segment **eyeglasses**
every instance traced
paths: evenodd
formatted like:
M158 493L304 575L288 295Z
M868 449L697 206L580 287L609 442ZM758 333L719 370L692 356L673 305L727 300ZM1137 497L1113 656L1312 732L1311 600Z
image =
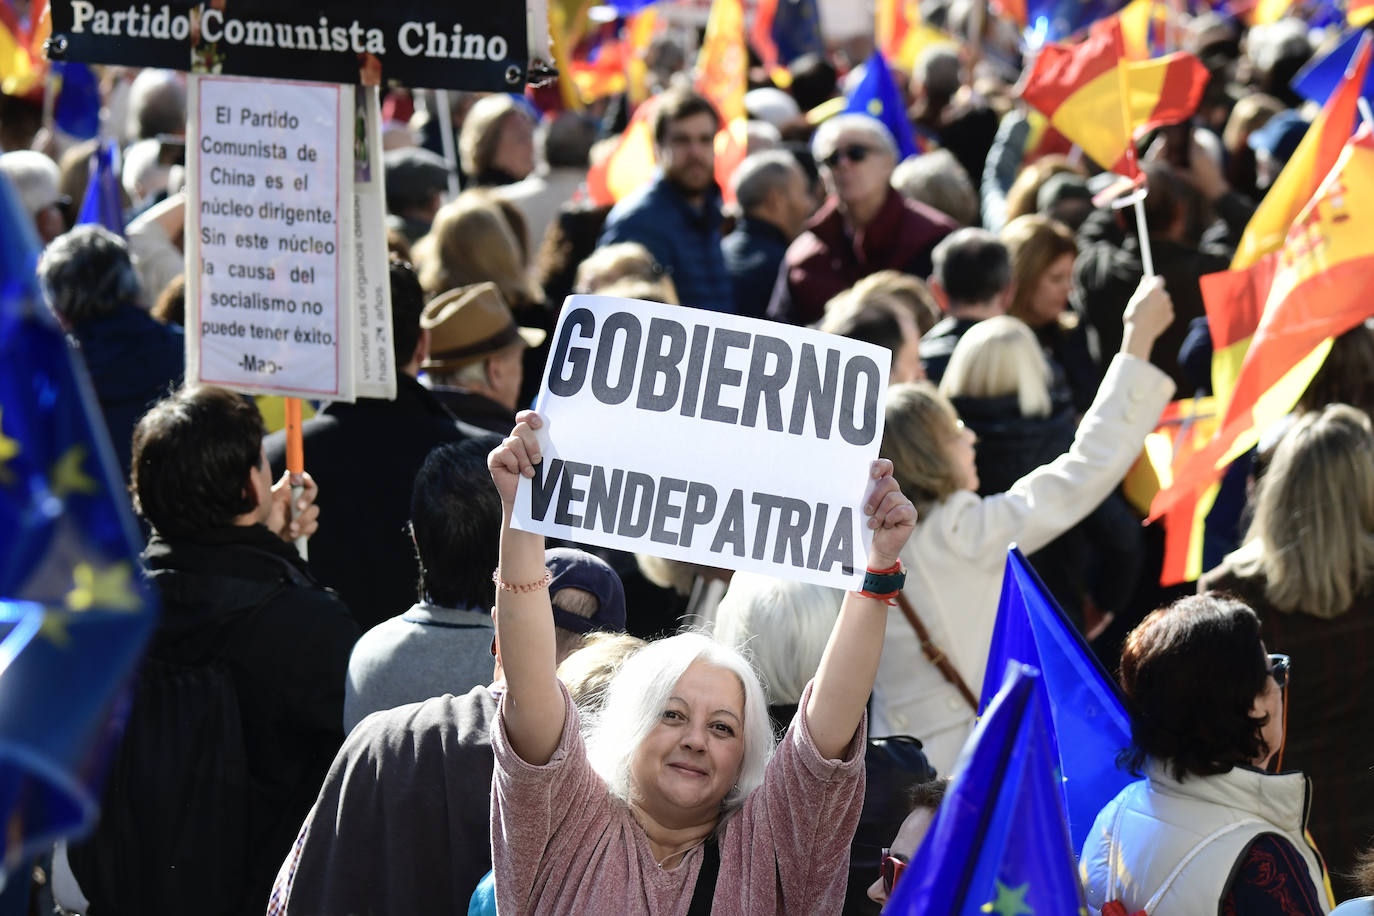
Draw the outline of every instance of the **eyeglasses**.
M1288 681L1291 657L1284 654L1269 654L1267 658L1268 666L1268 672L1274 679L1278 688L1285 688Z
M908 863L892 855L889 848L883 848L880 863L881 878L885 895L891 895L899 878L903 873Z
M861 163L870 155L876 151L872 148L859 144L852 144L836 149L828 156L821 160L822 164L831 169L835 169L844 158L856 164Z

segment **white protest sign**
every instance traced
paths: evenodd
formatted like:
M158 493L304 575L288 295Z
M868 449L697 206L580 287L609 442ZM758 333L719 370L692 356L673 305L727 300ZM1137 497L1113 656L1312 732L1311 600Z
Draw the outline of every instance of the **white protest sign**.
M537 408L547 421L539 436L544 456L533 480L520 479L513 518L517 527L565 539L848 589L860 587L872 538L862 506L871 486L869 470L881 444L890 352L880 347L807 329L682 307L599 296L572 296L562 310Z
M395 399L396 391L392 330L381 131L381 113L378 86L358 86L356 90L354 123L339 124L341 146L351 142L353 150L353 229L351 306L357 321L354 356L355 395L359 397Z
M187 229L187 378L249 392L344 400L354 399L352 334L357 322L349 313L352 224L350 147L340 147L339 124L353 125L353 87L278 80L252 80L215 76L192 76L190 85Z

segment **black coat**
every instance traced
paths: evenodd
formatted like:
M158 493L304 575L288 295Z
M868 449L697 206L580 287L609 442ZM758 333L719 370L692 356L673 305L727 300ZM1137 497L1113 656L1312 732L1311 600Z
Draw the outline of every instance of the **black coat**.
M354 403L332 403L303 425L305 467L319 486L320 526L309 545L311 568L320 581L338 592L364 630L409 608L417 599L418 565L407 527L413 482L428 453L438 445L490 434L458 422L433 395L409 375L398 373L396 400L361 399ZM276 478L285 468L285 439L283 431L268 436L263 444Z
M188 539L152 539L143 557L163 602L162 614L148 656L183 665L227 661L238 697L250 785L247 817L250 858L242 912L262 912L279 864L286 857L342 739L344 683L349 655L360 631L340 599L317 584L292 548L261 526L223 528Z
M184 333L180 327L161 324L136 305L124 305L108 315L83 323L72 334L78 343L91 378L125 482L130 476L132 434L138 421L155 402L165 397L181 383L184 371Z
M1116 492L1078 524L1028 558L1070 619L1082 628L1084 597L1089 596L1102 611L1114 611L1122 607L1139 577L1143 547L1140 524ZM962 421L978 435L976 454L980 496L1004 492L1025 474L1065 453L1073 441L1075 427L1071 410L1065 409L1048 418L1023 417L1015 395L988 399L955 397L952 401Z

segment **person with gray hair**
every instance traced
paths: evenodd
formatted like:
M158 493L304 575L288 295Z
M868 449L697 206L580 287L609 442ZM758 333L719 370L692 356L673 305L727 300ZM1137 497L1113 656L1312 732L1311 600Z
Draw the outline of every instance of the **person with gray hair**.
M959 339L980 320L1007 312L1013 290L1010 254L1005 244L994 234L983 229L965 228L947 237L935 248L933 270L929 285L946 315L921 341L920 353L928 379L939 384Z
M186 128L186 94L185 77L175 70L143 69L134 80L129 90L128 107L128 133L134 139L156 139L161 135L184 136Z
M99 225L82 225L57 238L46 249L38 265L38 275L49 306L79 346L86 363L126 481L130 475L132 434L138 421L151 406L180 384L184 371L184 333L181 327L159 323L145 311L141 287L124 240Z
M533 476L542 457L535 434L545 420L528 412L487 462L506 512L500 544L495 620L507 687L492 731L496 762L491 793L493 867L499 911L512 913L677 914L699 909L721 914L772 914L839 911L844 895L850 842L862 806L865 706L879 661L888 608L881 598L904 579L894 563L915 523L914 509L892 482L889 463L873 461L866 476L871 493L862 507L873 533L866 592L846 592L815 675L798 699L799 711L776 751L759 677L740 652L697 632L652 642L629 658L610 682L602 712L582 730L579 712L556 677L543 537L509 526L518 479Z
M809 325L820 319L829 300L872 272L892 268L924 278L931 272L931 251L938 241L958 226L948 216L918 201L905 199L889 184L898 158L894 139L881 122L864 113L845 113L822 123L812 140L812 150L829 196L804 232L791 243L784 258L767 312L768 317L787 323Z
M733 175L732 186L742 215L735 228L722 242L722 251L734 294L736 314L763 318L788 244L801 233L815 206L806 178L792 154L780 149L747 156Z
M979 198L968 175L951 152L945 149L938 149L922 155L911 157L898 164L891 179L893 186L906 198L924 203L944 213L961 226L967 227L976 224L979 218Z

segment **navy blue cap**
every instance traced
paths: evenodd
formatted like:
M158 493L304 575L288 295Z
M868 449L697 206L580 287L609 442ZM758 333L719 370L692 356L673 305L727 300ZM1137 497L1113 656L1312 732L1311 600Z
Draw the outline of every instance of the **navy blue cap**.
M626 607L623 585L614 569L602 560L582 550L561 547L546 549L546 567L553 574L549 588L551 600L561 588L574 587L588 592L598 599L598 611L592 617L584 617L553 607L555 625L578 634L595 630L624 632L626 622Z
M1247 141L1248 146L1254 151L1267 153L1276 162L1285 163L1297 148L1309 125L1296 111L1286 110L1273 116L1259 129L1250 134Z

